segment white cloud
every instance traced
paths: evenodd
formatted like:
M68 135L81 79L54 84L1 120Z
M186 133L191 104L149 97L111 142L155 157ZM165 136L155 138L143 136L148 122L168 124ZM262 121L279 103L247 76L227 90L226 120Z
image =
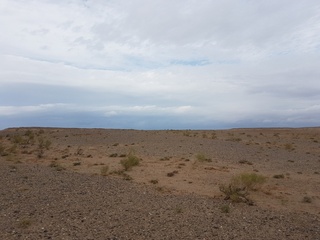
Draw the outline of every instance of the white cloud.
M100 0L42 1L3 0L0 6L0 22L5 22L0 27L1 34L0 43L0 87L4 89L10 84L35 84L80 89L100 96L86 105L80 96L67 100L71 107L83 106L82 111L107 107L103 110L105 115L118 116L124 113L137 114L154 114L161 113L164 117L173 114L195 114L203 119L225 121L236 121L248 119L278 119L290 121L303 121L293 116L307 115L309 119L316 119L320 116L317 110L313 114L302 110L316 105L320 100L319 68L320 56L320 4L317 0L251 1L239 0L204 1L186 0L169 1L163 0L129 0L105 1ZM21 112L33 112L46 110L41 104L55 102L59 102L59 91L56 99L36 98L32 106L20 108ZM14 112L19 108L1 107L2 115ZM14 98L1 100L0 95L0 102L11 102L18 106L25 105ZM111 93L119 100L118 105L110 100Z
M52 110L56 110L60 108L65 108L67 104L63 104L59 103L57 104L43 104L31 106L0 106L0 116L21 115L33 113L44 112Z

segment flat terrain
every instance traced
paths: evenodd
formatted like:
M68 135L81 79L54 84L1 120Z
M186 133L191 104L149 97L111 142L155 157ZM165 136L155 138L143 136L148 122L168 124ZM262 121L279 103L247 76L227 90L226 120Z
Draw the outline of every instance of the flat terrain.
M320 239L320 128L280 129L238 129L209 131L195 130L140 131L132 130L31 128L17 128L0 131L0 239ZM232 177L252 173L265 177L265 183L247 195L251 202L237 202L225 199L225 195L218 189L222 185L228 186L231 182ZM139 160L139 164L125 171L122 162L131 157Z

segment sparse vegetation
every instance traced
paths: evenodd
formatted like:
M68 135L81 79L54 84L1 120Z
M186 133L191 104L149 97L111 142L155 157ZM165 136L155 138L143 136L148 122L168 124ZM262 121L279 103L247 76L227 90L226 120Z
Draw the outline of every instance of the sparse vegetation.
M305 203L311 203L312 201L311 197L307 196L304 196L302 202Z
M158 180L157 179L153 179L149 181L151 182L150 183L154 184L158 184Z
M266 182L266 177L259 175L255 173L243 173L232 178L230 183L227 185L221 185L219 188L221 192L225 194L225 199L227 200L229 199L234 202L245 202L252 205L252 201L247 198L249 191L255 191L259 189L262 184Z
M233 178L232 180L233 184L246 188L246 189L254 191L259 189L262 184L266 182L266 177L263 176L255 173L243 173L239 175L234 177Z
M253 163L249 161L245 160L240 160L238 163L242 164L253 165Z
M133 167L139 165L140 161L140 159L131 152L130 152L127 157L127 158L121 160L120 162L122 166L123 166L125 171L131 170L132 168Z
M200 153L199 152L196 156L197 161L202 162L212 162L212 160L211 159L206 157L204 154Z
M228 205L222 205L220 208L221 212L224 213L230 213L230 206Z
M233 138L235 137L226 139L226 141L239 142L243 140L240 138Z
M38 140L39 144L38 142L38 148L40 149L44 149L49 150L50 147L52 143L50 142L52 141L46 140L42 139L44 138L39 138Z
M183 211L182 207L180 206L178 206L175 208L175 212L178 214L182 213Z
M108 174L109 168L108 164L107 166L103 166L100 171L101 175L103 176L107 176Z
M284 145L286 150L291 151L293 151L295 149L292 144L288 143Z
M216 133L212 133L211 135L211 139L216 139L217 138Z
M50 162L52 163L48 166L54 168L56 169L54 170L61 171L66 169L58 163L56 162Z
M24 229L28 228L31 224L32 223L31 220L27 219L23 219L25 220L19 221L18 226L19 228L23 228Z
M8 150L9 153L13 154L17 152L17 144L13 144Z
M219 185L221 186L219 188L221 192L225 194L225 200L230 200L233 202L248 202L247 195L248 195L248 191L244 188L241 188L231 183L227 185Z
M83 151L84 152L82 148L80 147L78 147L76 151L75 155L83 155Z
M272 177L278 179L283 179L285 177L284 174L277 174Z
M0 156L5 156L6 154L5 148L0 142Z
M184 136L190 137L191 135L189 131L184 131L183 133L183 137Z
M123 179L129 181L133 179L131 176L126 173L125 174L125 170L115 170L111 172L109 173L111 174L113 174L117 175L122 176Z

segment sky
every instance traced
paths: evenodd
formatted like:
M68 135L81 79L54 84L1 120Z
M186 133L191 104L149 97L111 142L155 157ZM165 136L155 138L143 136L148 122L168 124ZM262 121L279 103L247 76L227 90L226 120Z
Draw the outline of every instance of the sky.
M146 129L216 129L250 127L297 127L320 126L320 0L314 0L177 0L173 1L165 0L0 0L0 129L25 126Z

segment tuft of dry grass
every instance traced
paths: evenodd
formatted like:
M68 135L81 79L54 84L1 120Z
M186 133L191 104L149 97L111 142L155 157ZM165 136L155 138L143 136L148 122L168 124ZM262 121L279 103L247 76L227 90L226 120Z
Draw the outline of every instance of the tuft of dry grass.
M206 157L204 154L200 153L199 152L196 156L196 160L199 162L212 162L212 160L211 159Z
M308 196L304 196L302 200L303 203L312 203L312 198Z
M108 164L107 166L103 166L100 170L100 172L102 176L107 176L108 174L109 168Z
M284 174L277 174L272 177L278 179L283 179L285 177Z
M55 168L56 171L61 171L66 169L58 163L56 162L50 162L52 163L48 166L54 168Z
M29 227L29 225L30 227L32 223L31 220L28 219L24 219L18 223L18 227L21 228L25 229Z
M243 173L239 175L232 178L232 180L233 184L246 189L255 191L256 190L260 188L262 184L266 182L266 177L263 176L255 173Z

